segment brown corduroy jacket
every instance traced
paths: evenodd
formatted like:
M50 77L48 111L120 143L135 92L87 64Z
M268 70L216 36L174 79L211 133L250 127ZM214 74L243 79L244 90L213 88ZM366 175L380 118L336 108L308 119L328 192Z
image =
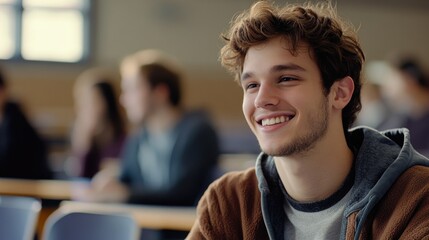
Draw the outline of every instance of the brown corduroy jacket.
M243 172L230 173L210 186L200 201L198 208L198 218L187 239L269 239L262 215L261 210L260 194L254 168ZM365 221L364 227L359 235L359 239L429 239L429 168L422 166L414 166L402 174L392 187L377 205ZM356 218L359 212L354 212L347 217L346 239L354 239L356 232Z
M350 140L349 144L355 153L354 170L354 184L351 190L351 197L343 215L340 238L349 240L368 239L429 239L429 160L415 151L411 145L409 131L405 129L397 129L381 132L365 127L349 130ZM285 239L284 226L285 215L283 209L283 194L279 194L278 175L272 172L275 167L272 157L262 154L258 157L256 167L243 172L237 172L228 174L212 184L199 202L198 211L198 218L187 239L269 239Z

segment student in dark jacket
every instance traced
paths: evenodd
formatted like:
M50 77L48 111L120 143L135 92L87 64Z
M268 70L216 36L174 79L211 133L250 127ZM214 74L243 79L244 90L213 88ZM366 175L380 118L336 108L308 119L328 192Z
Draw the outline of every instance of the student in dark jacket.
M7 89L4 77L0 70L0 177L12 178L35 179L47 179L53 177L49 167L47 155L47 149L44 142L28 120L27 119L19 104L10 100L8 96Z
M219 152L218 138L214 128L205 114L197 111L188 111L181 107L180 72L170 58L155 50L145 50L125 58L121 66L122 84L122 103L125 108L129 121L136 126L136 133L128 139L122 161L121 172L113 178L108 176L112 173L101 172L93 179L93 189L78 196L80 200L95 201L124 202L164 205L195 205L217 163Z

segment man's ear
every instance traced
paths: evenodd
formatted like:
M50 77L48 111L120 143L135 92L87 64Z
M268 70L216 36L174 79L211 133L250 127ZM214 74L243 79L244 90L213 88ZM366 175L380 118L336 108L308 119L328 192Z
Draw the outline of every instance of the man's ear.
M349 102L353 94L354 90L354 83L353 79L349 76L346 76L340 80L336 81L333 85L331 89L332 97L332 106L337 109L343 109Z

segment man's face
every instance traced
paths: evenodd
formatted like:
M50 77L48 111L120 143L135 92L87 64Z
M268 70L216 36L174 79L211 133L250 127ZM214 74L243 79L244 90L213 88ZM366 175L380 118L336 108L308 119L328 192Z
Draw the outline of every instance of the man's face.
M324 95L319 68L310 55L307 45L301 44L295 57L290 53L288 41L279 37L265 43L252 47L248 51L244 61L241 83L244 92L243 103L243 111L248 124L258 140L262 151L272 156L289 156L306 152L314 147L317 142L325 135L328 127L329 111L328 98Z
M127 114L128 119L131 123L136 124L140 124L144 122L150 114L153 108L153 100L151 88L147 80L143 77L136 71L130 71L122 74L121 88L122 88L121 102L125 109Z

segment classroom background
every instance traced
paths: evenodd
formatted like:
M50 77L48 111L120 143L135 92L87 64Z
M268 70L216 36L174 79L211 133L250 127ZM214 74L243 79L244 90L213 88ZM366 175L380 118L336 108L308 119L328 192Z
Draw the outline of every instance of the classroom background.
M70 130L74 118L73 93L73 86L78 75L83 71L92 67L102 67L110 70L119 82L118 66L123 57L136 51L147 48L155 48L160 49L173 56L179 61L185 72L184 97L185 106L193 108L205 108L210 112L220 133L223 153L255 153L259 151L256 140L250 132L242 115L241 106L242 90L233 80L233 76L224 70L218 61L219 51L222 44L221 33L226 30L232 17L236 12L246 9L253 1L245 0L221 1L169 0L131 0L123 1L109 0L97 1L87 1L87 24L84 28L88 35L84 41L87 57L75 63L26 60L20 58L4 59L0 63L4 70L13 96L22 102L32 121L38 130L50 144L51 158L53 165L60 165L67 153ZM421 0L402 1L398 0L381 0L377 1L363 0L345 1L341 0L336 2L340 14L358 28L359 37L368 62L383 59L396 51L416 54L425 66L429 66L429 27L429 2ZM53 39L59 37L48 28L42 34ZM61 47L69 48L66 40ZM276 1L281 4L286 1Z

